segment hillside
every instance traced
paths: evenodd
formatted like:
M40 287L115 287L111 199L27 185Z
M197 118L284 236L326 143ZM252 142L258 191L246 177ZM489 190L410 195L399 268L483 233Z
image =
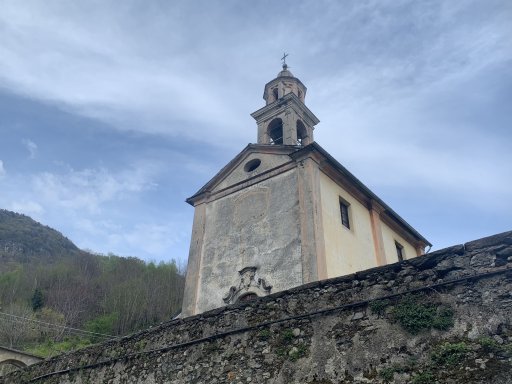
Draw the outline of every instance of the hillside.
M69 254L76 254L81 251L68 239L59 232L47 226L42 225L31 218L21 214L2 209L0 209L0 263L7 261L16 261L24 263L29 262L37 258L45 258L47 262Z
M157 264L149 263L134 257L122 257L110 254L105 256L88 253L77 248L72 242L57 231L39 223L27 216L5 210L0 210L0 345L26 350L45 355L51 355L86 344L103 340L105 337L123 335L169 319L178 313L181 307L184 278L174 260ZM83 332L69 329L70 327L87 331Z

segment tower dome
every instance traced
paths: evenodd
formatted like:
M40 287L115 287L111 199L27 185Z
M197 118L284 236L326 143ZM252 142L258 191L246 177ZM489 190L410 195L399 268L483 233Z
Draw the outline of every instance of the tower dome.
M307 89L301 81L293 75L289 69L287 64L283 64L282 70L278 73L277 77L265 85L264 93L263 97L266 102L266 106L280 99L288 93L294 93L303 104L305 101L305 96Z
M278 73L277 77L294 77L292 73L288 70L288 68L287 64L283 64L283 69Z

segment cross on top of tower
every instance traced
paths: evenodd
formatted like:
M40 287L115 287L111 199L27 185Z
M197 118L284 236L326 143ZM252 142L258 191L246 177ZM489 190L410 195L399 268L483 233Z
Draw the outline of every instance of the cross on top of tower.
M282 64L283 69L285 69L286 70L288 66L287 66L286 62L286 58L288 55L288 54L284 52L283 57L281 59L283 62L283 66Z

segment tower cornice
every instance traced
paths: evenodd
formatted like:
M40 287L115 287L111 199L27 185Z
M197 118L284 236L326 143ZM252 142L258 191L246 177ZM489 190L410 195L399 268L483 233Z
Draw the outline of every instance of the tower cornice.
M284 109L288 108L292 108L297 112L308 119L307 123L312 127L320 122L320 121L308 107L293 93L289 93L272 103L263 107L255 112L251 113L251 116L258 122L274 117L281 113Z
M303 89L305 95L307 91L307 87L297 78L293 76L280 76L265 84L263 98L265 99L266 96L270 87L275 85L281 81L292 81L297 83L300 84Z

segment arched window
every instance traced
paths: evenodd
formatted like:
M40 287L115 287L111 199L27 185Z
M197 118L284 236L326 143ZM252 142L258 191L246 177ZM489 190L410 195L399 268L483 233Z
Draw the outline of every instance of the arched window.
M297 144L299 145L303 145L303 141L307 136L307 132L305 127L302 121L298 120L296 124L297 136Z
M270 138L270 144L274 144L281 145L283 144L283 123L281 119L277 118L273 120L272 120L268 126L267 132Z
M273 88L272 91L272 93L274 97L274 101L278 100L278 88Z

